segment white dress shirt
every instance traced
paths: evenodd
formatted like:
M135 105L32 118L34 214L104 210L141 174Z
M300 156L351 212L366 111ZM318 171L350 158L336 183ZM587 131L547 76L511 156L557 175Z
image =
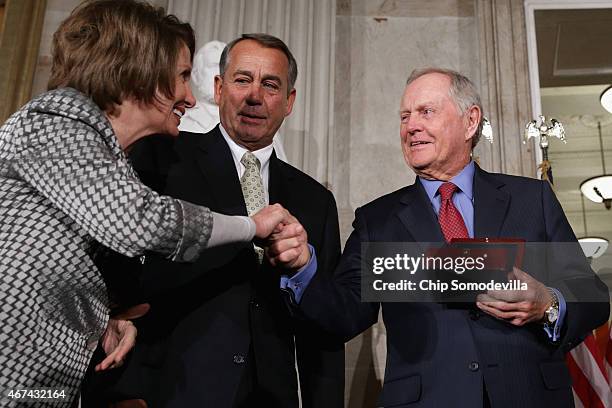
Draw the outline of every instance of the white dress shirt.
M268 190L269 184L269 166L270 158L274 149L273 143L263 148L252 152L257 157L260 162L260 175L262 179L266 204L269 204L269 194ZM245 167L241 162L242 156L249 150L239 145L232 139L231 139L227 132L221 124L219 124L220 131L229 146L239 179L244 175Z

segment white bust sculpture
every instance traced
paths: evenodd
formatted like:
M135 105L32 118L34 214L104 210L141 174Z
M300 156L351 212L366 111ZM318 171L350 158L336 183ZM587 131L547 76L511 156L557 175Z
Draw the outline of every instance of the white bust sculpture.
M219 74L219 62L221 54L226 44L219 41L210 41L203 46L195 53L191 77L192 89L194 95L197 101L196 106L188 110L182 118L179 126L179 130L197 133L205 133L213 129L219 122L219 114L218 107L214 100L214 77ZM280 137L278 131L273 140L274 149L277 157L283 161L287 161Z
M197 51L194 57L191 79L193 93L197 101L196 106L187 110L186 114L182 117L179 129L183 131L205 133L213 129L219 121L219 116L218 107L215 103L214 98L214 77L219 74L219 59L225 44L218 41L212 41L207 43Z

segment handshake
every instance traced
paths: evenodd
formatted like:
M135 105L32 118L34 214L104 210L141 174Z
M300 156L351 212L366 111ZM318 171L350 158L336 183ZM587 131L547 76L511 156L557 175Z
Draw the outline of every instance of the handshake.
M306 265L310 259L310 251L307 244L308 240L306 231L296 218L279 204L273 204L263 208L251 216L256 226L256 244L264 249L265 256L272 265L281 267L296 271Z

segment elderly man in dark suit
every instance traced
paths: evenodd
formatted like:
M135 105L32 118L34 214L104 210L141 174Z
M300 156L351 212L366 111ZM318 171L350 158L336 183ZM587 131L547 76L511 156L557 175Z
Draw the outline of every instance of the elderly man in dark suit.
M479 96L470 80L455 71L434 68L413 72L408 80L400 107L400 137L405 159L418 176L414 184L379 198L357 210L352 233L333 278L313 279L299 303L300 313L349 339L376 322L381 306L387 331L387 359L384 384L379 404L386 407L572 407L573 402L569 372L564 360L564 353L578 343L585 334L607 320L609 311L607 290L588 266L581 253L550 258L555 277L543 283L534 276L541 271L513 269L509 276L527 284L526 291L492 291L478 295L477 301L467 305L447 302L415 302L361 303L362 243L391 242L449 242L455 238L520 238L529 242L578 243L548 183L532 179L485 172L471 160L471 152L481 132L482 110Z
M139 398L154 407L298 407L300 397L304 407L342 407L344 394L344 350L342 340L291 314L290 299L299 300L303 289L317 270L317 279L333 271L340 256L339 232L336 205L332 194L312 178L276 157L272 144L273 138L285 117L291 113L296 91L297 64L287 46L280 39L264 34L242 35L227 45L221 57L220 74L215 79L215 100L220 110L220 124L207 134L182 132L176 141L164 137L136 146L130 156L141 178L156 190L200 204L222 213L248 215L267 203L282 203L296 219L284 227L283 234L292 236L264 254L266 243L229 245L205 252L194 265L176 265L152 254L145 257L141 282L142 299L150 303L150 312L138 323L139 337L134 354L114 389L116 399ZM301 392L298 396L298 373Z

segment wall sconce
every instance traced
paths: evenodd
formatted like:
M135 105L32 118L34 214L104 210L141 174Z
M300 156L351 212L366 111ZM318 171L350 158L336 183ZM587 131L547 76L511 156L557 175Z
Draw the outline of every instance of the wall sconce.
M580 189L582 193L586 197L592 201L599 203L604 203L606 209L609 210L612 206L612 175L606 173L605 161L601 128L601 122L598 122L598 131L600 146L602 168L603 174L587 179L580 184Z
M600 96L600 102L603 108L609 112L612 113L612 86L610 86L604 90Z
M584 231L584 236L578 240L584 253L587 258L598 258L606 252L609 242L607 239L601 237L591 236L588 234L586 217L584 201L584 197L581 193L582 212Z

